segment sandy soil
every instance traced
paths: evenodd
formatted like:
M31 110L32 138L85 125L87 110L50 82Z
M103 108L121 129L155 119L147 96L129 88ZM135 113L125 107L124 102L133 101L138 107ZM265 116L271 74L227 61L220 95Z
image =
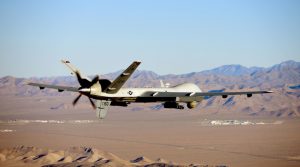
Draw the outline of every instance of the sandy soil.
M181 164L205 164L214 165L241 166L300 166L300 135L299 131L300 123L300 119L283 119L252 117L247 117L242 114L227 114L227 113L215 115L204 111L174 110L155 111L145 110L132 111L132 108L145 105L134 105L128 108L112 107L106 120L98 121L88 103L81 102L75 110L70 104L72 100L70 97L51 97L47 98L43 97L23 98L1 97L0 116L0 148L4 148L20 146L32 146L43 149L61 150L65 150L71 147L88 147L100 149L114 154L121 158L129 161L141 156L144 156L154 161L160 158ZM255 122L271 122L281 121L277 124L214 126L202 123L217 119L220 120L230 119L249 120ZM35 120L57 120L64 121L64 123L46 122ZM64 104L57 109L50 109L51 107L59 105Z

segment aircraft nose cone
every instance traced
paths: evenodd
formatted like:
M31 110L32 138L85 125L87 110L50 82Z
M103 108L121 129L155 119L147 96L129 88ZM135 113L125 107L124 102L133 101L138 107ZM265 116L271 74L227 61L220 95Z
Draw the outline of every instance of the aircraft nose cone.
M91 91L91 89L89 88L83 88L78 90L80 91L78 92L83 93L90 93Z

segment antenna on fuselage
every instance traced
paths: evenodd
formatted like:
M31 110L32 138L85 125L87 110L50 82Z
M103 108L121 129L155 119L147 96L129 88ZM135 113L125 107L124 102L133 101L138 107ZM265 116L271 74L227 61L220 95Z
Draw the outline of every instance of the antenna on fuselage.
M166 87L165 86L162 80L160 80L161 89L162 88Z
M160 81L161 88L166 88L170 87L170 83L163 84L165 83L161 80Z

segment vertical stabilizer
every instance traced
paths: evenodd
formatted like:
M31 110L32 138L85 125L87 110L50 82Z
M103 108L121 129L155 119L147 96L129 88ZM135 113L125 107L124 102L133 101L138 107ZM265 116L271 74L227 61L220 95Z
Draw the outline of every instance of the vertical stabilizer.
M96 103L96 115L98 119L104 119L106 117L108 109L111 103L111 101L101 100L97 100Z

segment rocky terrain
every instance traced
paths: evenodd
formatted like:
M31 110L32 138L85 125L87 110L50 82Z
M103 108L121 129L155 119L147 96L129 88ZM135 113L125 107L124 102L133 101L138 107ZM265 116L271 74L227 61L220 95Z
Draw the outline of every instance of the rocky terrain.
M271 90L275 93L263 95L255 95L251 98L241 96L229 97L225 99L218 97L205 97L205 100L198 105L197 110L212 111L213 114L217 114L220 112L241 112L247 115L254 116L289 117L300 117L300 91L299 87L300 83L300 63L293 61L287 61L267 68L257 67L246 68L240 65L226 65L210 70L178 75L159 75L150 71L136 71L124 87L160 87L160 79L172 86L186 82L192 82L198 85L204 91L235 91L258 90ZM13 96L17 97L30 96L66 96L75 97L75 93L65 92L60 93L55 90L47 89L40 91L38 88L25 85L29 82L38 82L52 84L78 86L76 78L72 76L48 77L36 78L38 77L26 78L17 78L10 76L0 78L0 96ZM103 75L99 77L112 80L117 77L122 70L117 72ZM154 104L149 108L152 110L161 110L162 106L158 104ZM140 106L134 110L142 110L144 106ZM61 106L56 107L61 108Z
M158 167L162 166L167 167L200 167L204 165L191 164L189 165L179 165L175 163L159 158L154 161L142 156L136 158L132 160L127 161L120 158L113 154L107 152L92 148L86 147L72 147L68 149L64 150L55 150L32 147L19 146L19 147L0 149L0 165L7 166L34 166L53 167L86 166L102 167L115 166L125 166L129 167L132 166ZM210 167L210 165L205 165L207 167Z

